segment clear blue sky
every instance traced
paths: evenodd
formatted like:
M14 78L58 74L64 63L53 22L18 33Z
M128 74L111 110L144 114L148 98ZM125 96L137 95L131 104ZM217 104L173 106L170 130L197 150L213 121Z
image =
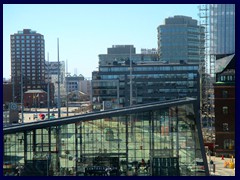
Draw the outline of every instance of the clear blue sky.
M122 45L127 44L134 45L138 54L142 48L157 48L157 27L164 23L164 19L176 15L182 15L189 16L199 21L197 4L120 4L98 4L94 5L90 4L62 4L64 5L52 4L41 5L33 4L3 4L3 77L10 78L11 71L10 54L10 35L16 33L20 30L27 29L32 29L43 35L45 39L45 58L47 61L47 53L49 53L49 61L57 61L57 38L59 38L59 53L60 61L64 61L68 60L68 71L73 75L74 73L81 74L86 77L91 77L92 71L97 70L98 64L98 54L107 54L107 48L113 45Z

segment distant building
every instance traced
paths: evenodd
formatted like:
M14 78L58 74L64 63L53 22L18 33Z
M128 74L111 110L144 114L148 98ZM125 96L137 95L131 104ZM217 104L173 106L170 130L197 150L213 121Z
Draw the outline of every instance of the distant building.
M184 61L190 63L203 63L205 58L204 53L205 49L204 44L205 44L204 33L204 27L198 25L196 20L186 16L176 16L170 17L165 19L165 23L157 28L158 32L158 50L161 61L166 61L170 63L179 63L180 61Z
M18 109L14 110L11 110L3 111L3 126L7 126L15 123L18 123L19 118L19 114Z
M80 91L80 82L83 81L84 81L84 76L80 74L80 75L73 74L75 75L71 76L70 75L66 77L67 91L69 92L76 91Z
M8 104L11 102L13 102L13 87L12 83L3 83L3 104L7 105Z
M210 54L218 55L219 54L230 54L235 53L235 4L210 4L209 10L210 18L210 40L211 38L210 45Z
M102 108L106 105L112 108L123 107L130 106L130 99L133 104L140 104L181 98L184 97L194 97L200 100L200 78L199 69L200 67L198 63L167 63L156 61L142 61L141 57L135 54L132 66L132 97L130 94L131 89L130 82L130 59L133 56L129 56L126 60L117 61L111 60L112 53L109 58L107 54L105 59L108 59L108 63L101 63L102 57L99 60L99 71L94 71L92 74L92 96L91 98L94 110L98 110ZM121 57L120 53L115 56ZM147 55L144 57L151 57L151 55ZM123 56L127 56L124 53Z
M209 33L210 39L210 66L211 64L210 71L211 75L213 76L217 73L215 73L215 68L216 60L230 55L234 53L235 53L235 4L209 4L209 23L210 27L208 27L209 29L210 35Z
M222 58L216 61L216 83L214 83L215 107L215 129L216 143L215 141L216 152L218 156L224 155L227 156L231 155L235 155L235 117L235 64L236 60L235 58L235 54Z
M159 61L158 55L156 54L136 54L136 50L134 46L132 45L113 45L112 48L108 48L107 54L100 54L99 57L99 66L106 65L110 65L119 64L123 63L124 64L127 60L128 64L130 61L130 57L132 62L143 61L143 62L148 61Z
M90 98L91 90L91 80L83 79L85 80L81 80L80 83L80 91L88 95L89 95Z
M57 61L53 61L49 62L46 61L46 76L47 78L49 74L50 80L50 82L53 83L54 89L54 100L55 104L57 104L58 94L58 68L59 66L59 75L60 83L59 81L60 89L60 96L61 100L64 100L66 98L66 94L65 73L65 63L64 61L60 61L58 66L58 62Z
M28 108L40 108L47 107L48 103L47 94L48 93L42 90L29 90L24 93L24 106Z
M136 50L134 46L132 45L114 45L110 48L107 48L107 53L110 54L115 54L113 55L120 54L128 54L133 53L131 54L136 54Z
M143 48L141 50L141 54L158 54L158 52L156 48L149 49Z
M45 43L43 35L34 31L30 29L23 29L23 31L19 31L16 33L10 36L11 40L11 81L14 87L14 95L16 102L20 103L21 99L21 89L23 89L23 93L28 90L39 89L47 90L47 84L45 81ZM21 85L21 81L23 81L22 87Z

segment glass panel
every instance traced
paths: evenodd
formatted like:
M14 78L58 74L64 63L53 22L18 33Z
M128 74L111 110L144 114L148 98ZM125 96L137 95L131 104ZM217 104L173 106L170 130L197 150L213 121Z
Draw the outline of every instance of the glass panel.
M176 106L170 106L159 109L144 111L140 111L130 114L92 119L87 118L81 122L77 120L73 123L69 123L59 126L53 126L46 128L40 128L22 133L4 134L4 175L8 172L16 173L16 166L23 166L24 170L21 175L51 175L55 176L62 175L108 175L147 175L168 176L179 175L183 176L194 175L205 175L205 173L200 174L194 171L194 167L198 165L197 160L200 164L203 163L203 159L198 135L196 115L193 108L193 104L187 104ZM226 139L226 148L233 147L235 142Z

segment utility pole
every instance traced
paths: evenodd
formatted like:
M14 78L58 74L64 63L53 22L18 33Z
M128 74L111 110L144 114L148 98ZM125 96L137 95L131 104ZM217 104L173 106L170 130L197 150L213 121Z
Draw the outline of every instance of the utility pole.
M60 107L61 109L60 102L60 69L59 54L59 37L57 40L57 45L58 59L58 118L62 117L61 116L61 112Z
M23 73L22 62L22 58L21 61L21 113L22 123L24 123L24 116L23 112L24 108L23 99Z
M130 58L129 56L130 64L130 78L129 76L130 82L130 108L133 104L133 89L132 84L133 86L132 79L132 69L133 71L132 64L132 59L131 55L132 47L130 44ZM134 131L134 120L132 116L132 114L130 114L131 131L131 136L132 142L134 142L135 148L136 150L136 139ZM133 152L135 152L134 155L134 160L136 160L136 151Z
M49 52L48 54L48 80L47 93L48 91L47 96L48 110L48 121L50 118L50 108L49 110L50 106L49 108L50 104L50 93L49 95L50 91L49 93L50 89L50 86L49 77L50 79L49 74L49 65L50 67L49 60Z
M130 47L130 106L132 106L132 64L131 51L131 45Z
M14 104L15 101L15 86L14 88L15 84L15 79L14 81L15 76L15 72L13 72L12 75L12 94L13 98L12 96L13 100L12 100Z
M67 112L67 118L68 116L68 110L69 112L68 105L68 60L66 60L66 72L67 70L66 75L67 75L66 78L66 98Z

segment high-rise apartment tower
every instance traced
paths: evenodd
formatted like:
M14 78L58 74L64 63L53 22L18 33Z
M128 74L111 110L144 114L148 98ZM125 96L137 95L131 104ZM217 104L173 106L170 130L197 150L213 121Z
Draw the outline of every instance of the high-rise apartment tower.
M45 81L45 47L44 36L30 29L23 29L23 31L19 31L16 33L10 36L11 40L11 80L14 86L13 91L14 97L16 102L20 102L21 96L21 88L23 88L23 93L31 89L42 89L46 91L47 87L47 83ZM23 82L22 84L21 86L21 82Z

